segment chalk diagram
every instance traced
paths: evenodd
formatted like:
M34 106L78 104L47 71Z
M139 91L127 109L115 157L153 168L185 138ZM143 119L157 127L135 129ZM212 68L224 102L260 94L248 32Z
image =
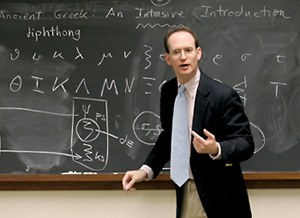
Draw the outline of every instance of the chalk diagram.
M151 3L156 6L164 6L170 3L172 1L170 0L151 0Z
M254 154L258 152L262 149L263 149L266 143L266 139L264 134L262 130L256 125L251 122L250 121L250 126L251 130L254 140L255 147L254 152Z
M300 88L298 88L294 93L292 97L291 96L290 111L289 116L289 120L291 124L291 126L293 130L297 135L299 138L300 136L300 116L292 116L299 113L299 106L297 105L300 105Z
M0 158L2 153L17 153L20 159L26 166L26 171L35 170L47 171L53 167L60 165L62 157L68 158L72 158L73 162L81 165L88 169L95 171L102 171L106 166L108 161L109 151L109 137L119 138L108 133L107 104L106 100L83 98L79 98L73 97L73 106L71 114L51 112L26 108L12 107L0 107L0 111L6 114L11 114L13 118L11 120L19 125L6 125L9 134L0 134ZM58 129L62 126L69 128L71 125L71 130L62 129ZM3 145L3 141L8 142L8 145Z
M142 143L148 145L154 145L158 137L162 130L162 128L160 125L160 117L156 114L150 111L143 111L136 117L134 121L132 126L134 133L135 137ZM251 122L250 121L251 132L252 132L255 143L255 148L254 153L256 153L260 151L265 146L266 140L265 136L263 132L258 126Z
M78 163L87 168L94 171L101 171L106 167L109 154L109 142L108 125L107 104L106 100L95 99L79 98L74 98L73 105L73 114L77 114L73 117L72 126L71 147L71 151L74 157L79 156L82 158L73 158L74 162Z
M139 141L144 144L149 145L154 145L155 142L158 136L161 132L162 131L162 127L160 125L160 117L154 113L150 111L144 111L138 115L135 119L132 126L134 133L134 134Z
M65 141L62 135L66 136L66 131L62 131L61 136L57 135L56 132L49 131L47 126L47 131L52 135L40 136L37 130L27 132L23 128L15 133L21 138L13 141L18 144L22 144L22 149L14 149L17 147L12 145L10 149L2 148L2 139L6 137L5 135L0 136L0 159L2 153L18 153L27 167L27 171L37 168L40 170L47 170L54 166L53 161L58 162L61 157L72 158L73 162L82 166L87 169L94 171L101 171L105 169L107 165L109 157L109 138L119 139L120 138L109 133L108 122L108 117L107 100L102 99L80 98L74 97L73 101L72 114L67 114L57 113L46 111L22 108L6 107L1 107L0 110L6 110L13 111L14 115L16 110L23 115L29 116L27 113L33 114L35 118L39 119L38 123L44 123L49 122L49 115L51 120L56 123L60 119L66 119L69 123L71 119L70 139ZM132 129L136 138L140 143L151 146L154 145L163 128L160 125L160 117L152 111L144 111L137 115L132 124ZM265 136L260 128L254 124L250 122L252 132L256 141L255 153L260 151L264 146L266 142ZM58 138L55 144L61 143L58 148L53 149L51 137ZM63 148L69 146L70 153ZM51 163L44 157L51 157ZM30 134L27 139L22 135ZM30 147L25 147L30 143L34 145ZM42 148L41 143L47 144ZM32 119L32 115L25 120ZM53 125L52 129L58 127ZM40 158L34 159L37 155ZM23 155L31 155L26 157ZM62 146L63 143L67 145ZM32 140L36 141L35 144Z

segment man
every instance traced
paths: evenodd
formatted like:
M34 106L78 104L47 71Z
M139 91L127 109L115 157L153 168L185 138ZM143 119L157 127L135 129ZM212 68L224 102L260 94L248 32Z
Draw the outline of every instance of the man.
M189 146L185 149L189 149L189 178L181 185L176 185L177 211L177 218L205 217L212 218L248 218L252 217L247 191L240 166L240 162L249 159L254 153L254 144L248 120L244 112L243 106L237 93L231 88L212 79L200 71L198 63L202 55L196 34L186 27L180 27L169 30L165 37L164 43L166 51L165 60L174 70L176 77L165 83L161 91L160 112L161 123L163 130L143 166L138 170L126 172L122 182L124 190L134 190L134 183L155 178L171 158L171 178L172 176L172 152L173 146L172 139L173 115L175 100L177 94L178 86L185 86L184 94L187 100L188 123L189 139Z

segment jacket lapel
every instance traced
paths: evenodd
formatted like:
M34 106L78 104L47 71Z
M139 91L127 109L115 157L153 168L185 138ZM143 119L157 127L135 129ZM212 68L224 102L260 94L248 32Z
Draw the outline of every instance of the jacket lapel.
M198 133L202 134L203 130L203 127L207 110L209 103L208 94L209 96L209 90L207 86L206 85L206 75L203 73L201 73L201 77L199 83L199 87L198 85L196 96L194 109L194 113L192 129Z

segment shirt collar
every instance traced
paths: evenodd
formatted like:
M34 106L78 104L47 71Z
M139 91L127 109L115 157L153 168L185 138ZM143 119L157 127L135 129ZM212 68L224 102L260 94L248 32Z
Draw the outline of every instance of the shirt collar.
M200 78L200 74L201 74L199 69L198 69L194 77L190 78L192 79L190 80L184 84L185 87L188 95L190 96L188 97L194 98L194 97L196 93L197 88L199 84ZM178 81L178 86L182 85L179 82Z

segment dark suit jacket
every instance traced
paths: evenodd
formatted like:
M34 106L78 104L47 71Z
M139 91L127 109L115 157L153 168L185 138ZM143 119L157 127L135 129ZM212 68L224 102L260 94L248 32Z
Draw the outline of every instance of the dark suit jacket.
M246 160L252 156L254 151L254 144L248 119L245 114L241 100L237 93L231 88L212 79L202 72L196 95L193 122L193 129L204 138L203 129L205 128L213 134L214 134L221 147L221 160L213 160L208 154L197 154L191 143L191 152L190 165L198 192L200 198L208 218L251 218L251 213L247 191L240 166L240 162ZM160 110L161 125L163 129L155 145L144 163L151 167L155 178L170 159L172 119L174 102L177 94L177 80L175 78L166 82L161 91ZM177 206L177 217L179 217L182 203L183 189L176 186Z

